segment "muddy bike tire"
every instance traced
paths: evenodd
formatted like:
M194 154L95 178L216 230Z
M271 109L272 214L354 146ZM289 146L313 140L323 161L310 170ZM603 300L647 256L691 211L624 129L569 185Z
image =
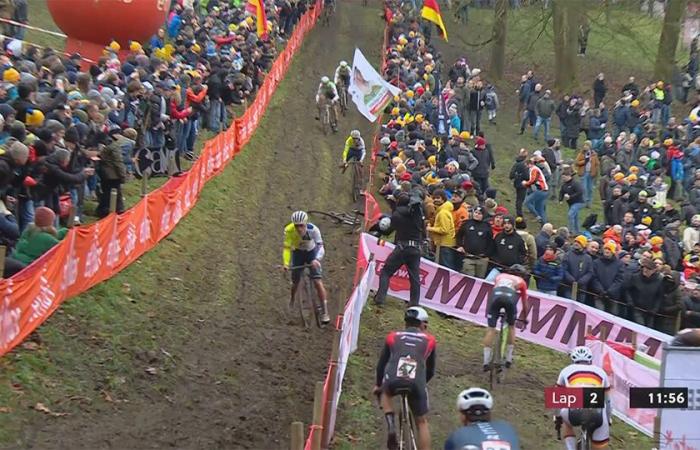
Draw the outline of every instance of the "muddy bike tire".
M347 101L348 100L347 95L347 90L345 86L342 86L340 96L340 100L341 112L343 116L346 116L348 108Z
M299 312L303 327L306 329L310 328L312 311L313 307L312 300L310 296L310 280L307 274L304 273L300 282L304 284L297 289L297 298L296 302L298 306L298 312Z
M360 164L354 164L353 170L352 189L352 194L353 202L357 202L360 197L362 188L362 168Z
M500 326L499 333L493 345L492 343L492 356L489 371L489 386L492 391L496 383L501 383L501 374L504 368L502 365L502 357L501 353L504 325L504 315L499 313Z
M322 328L323 326L321 319L321 306L320 301L317 297L315 290L312 285L313 281L307 272L307 284L306 288L307 292L307 297L309 301L309 307L313 312L315 322L318 328Z
M328 135L330 128L330 112L328 107L324 106L322 110L322 116L321 118L322 128L324 135Z
M406 393L402 393L401 398L401 408L399 424L399 450L417 450L415 422L413 418L408 399L408 395Z

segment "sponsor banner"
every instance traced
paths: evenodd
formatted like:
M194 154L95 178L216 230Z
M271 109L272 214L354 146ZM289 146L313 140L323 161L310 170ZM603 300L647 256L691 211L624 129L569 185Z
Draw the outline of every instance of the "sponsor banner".
M630 343L635 335L637 345L646 347L646 354L660 359L662 343L671 340L670 336L574 301L533 291L528 291L529 296L526 310L519 304L519 318L529 321L524 330L519 332L519 337L554 350L565 352L578 345L584 345L587 328L592 327L593 336L603 335L603 331L608 331L608 339L613 342ZM493 285L485 280L470 277L438 265L423 258L420 267L420 305L482 326L486 326L486 302ZM381 271L384 262L394 248L393 244L381 242L371 235L362 234L358 264L366 265L367 255L374 253L377 275ZM390 280L388 294L406 301L409 297L409 281L406 269L402 266ZM376 289L379 283L376 276L372 288Z
M401 90L385 81L366 59L360 50L356 48L354 55L351 80L348 90L360 113L372 122L376 121L384 107L391 101L394 96L399 94Z
M306 34L315 24L319 8L315 8L303 16L290 39L290 44L276 60L259 93L241 118L235 120L231 127L205 143L198 159L183 177L173 178L160 188L150 193L132 208L120 215L113 214L93 224L71 229L64 240L28 267L11 278L0 280L0 357L11 350L42 323L66 300L113 276L149 250L170 233L181 219L193 208L206 182L222 172L226 166L248 141L258 124L278 84L291 63L292 57Z
M664 360L662 364L661 387L688 387L688 409L660 409L660 416L658 433L659 445L659 450L700 450L700 348L680 347L671 346L664 349Z
M330 410L325 413L330 415L328 437L333 436L337 410L342 389L342 384L349 357L357 348L357 344L360 327L361 315L369 294L370 287L375 276L374 262L371 262L364 274L351 295L344 309L342 326L338 357L336 377L336 391L330 394L333 398Z
M595 340L589 340L586 344L592 351L594 355L594 364L604 369L611 384L611 389L605 394L610 396L614 414L622 420L648 436L653 436L654 428L654 423L657 413L656 409L637 409L630 408L630 398L629 391L630 387L659 387L659 372L649 368L620 353L601 341Z

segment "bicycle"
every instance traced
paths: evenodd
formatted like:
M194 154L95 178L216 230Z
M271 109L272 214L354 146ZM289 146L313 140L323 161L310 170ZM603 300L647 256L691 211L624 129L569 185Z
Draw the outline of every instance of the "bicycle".
M341 112L343 116L347 116L346 115L348 108L348 95L347 88L344 82L341 81L338 86L339 90L339 100Z
M596 409L579 409L577 410L569 410L570 420L572 412L576 415L579 415L581 432L577 440L576 445L576 450L592 450L592 440L593 432L601 425L602 417L600 410ZM561 441L561 427L564 419L555 416L555 427L557 434L557 439Z
M361 162L356 160L352 160L346 162L342 167L352 166L352 199L354 203L359 199L362 194L362 189L364 181L363 166Z
M494 384L494 380L499 384L503 383L505 379L506 365L506 361L505 357L508 340L508 335L509 327L505 320L505 313L500 310L498 319L500 322L499 334L492 347L492 359L489 372L489 379L490 389L493 390ZM527 325L527 322L520 319L516 319L516 322L523 323L523 326Z
M290 267L289 270L303 269L304 272L299 282L295 296L290 303L289 308L291 314L295 302L298 307L298 311L305 329L310 328L311 319L310 315L313 312L315 322L318 328L324 327L321 321L322 307L313 288L313 281L311 278L311 264L305 264L303 265Z
M403 389L397 389L395 394L400 395L401 401L401 407L399 413L398 430L397 437L399 450L417 450L417 432L414 418L410 406L409 401L410 389L405 388ZM381 394L376 394L377 400L379 403Z
M322 20L322 24L325 26L329 26L331 17L333 14L335 10L335 0L333 0L325 4L323 11Z
M328 100L324 100L321 109L321 118L322 128L324 135L328 135L329 130L335 130L337 126L337 122L334 118L331 108L333 108L332 102Z

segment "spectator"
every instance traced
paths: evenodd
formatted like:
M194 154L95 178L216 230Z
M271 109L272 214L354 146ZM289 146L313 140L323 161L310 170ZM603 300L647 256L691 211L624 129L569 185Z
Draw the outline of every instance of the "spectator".
M117 197L116 212L120 214L124 211L123 197L121 188L126 179L126 167L123 161L122 149L118 141L104 135L98 138L103 147L100 153L99 173L101 185L101 193L97 210L98 217L106 217L109 213L111 190L114 189L117 191Z
M513 182L516 194L515 207L517 216L523 216L522 206L526 197L527 189L523 183L530 179L530 172L527 161L528 157L527 149L521 148L515 160L515 162L511 169L509 177Z
M593 84L594 100L594 105L598 105L603 102L604 99L607 92L607 86L605 80L604 73L599 73L595 80Z
M698 285L698 279L695 278L691 281L693 285L686 285L685 289L686 293L683 298L681 327L682 329L689 328L700 328L700 289Z
M549 133L552 115L556 109L556 105L551 97L551 90L546 90L544 94L537 100L535 107L536 116L537 116L533 131L534 139L537 141L540 127L543 126L544 132L544 141L549 142Z
M55 213L50 208L44 207L38 207L35 212L34 223L27 227L21 236L12 257L26 265L31 263L45 253L61 241L67 232L67 229L61 229L57 231L54 225L56 217Z
M438 262L454 270L460 270L454 248L456 243L454 223L452 215L453 208L453 204L447 200L446 192L441 189L436 189L431 196L437 209L434 226L427 226L427 230L430 234L432 243L439 255Z
M562 184L559 196L559 202L566 201L569 207L568 212L568 226L572 233L576 234L580 234L579 225L579 211L585 206L583 198L583 191L579 182L573 178L573 172L571 169L567 169L562 172Z
M505 267L509 267L514 264L522 264L526 261L527 253L527 249L524 241L520 235L515 232L514 225L515 219L511 216L507 216L503 218L503 231L494 237L495 246L495 250L493 258L496 265L497 271Z
M458 189L452 194L452 198L450 200L453 205L453 209L452 213L454 225L455 230L459 231L463 224L469 217L468 205L464 201L466 195L464 191Z
M542 155L550 169L551 175L549 186L551 193L551 198L556 198L560 185L560 180L562 160L560 141L557 139L549 139L547 142L547 146L542 151Z
M683 233L683 247L686 252L691 252L696 243L700 242L700 214L692 215L690 226L686 227Z
M457 237L458 251L464 255L463 267L462 270L465 274L482 278L486 277L489 260L495 249L495 243L490 225L484 221L484 209L480 206L476 206L472 211L471 218L464 222L460 228Z
M525 266L531 271L537 261L537 248L535 239L527 230L527 224L523 217L516 217L515 222L516 233L523 239L526 249Z
M489 123L495 125L497 121L495 121L498 108L499 108L499 101L498 96L495 90L495 86L489 83L486 88L484 96L484 101L485 107L487 111Z
M486 140L479 135L476 139L474 151L474 155L478 162L478 164L474 170L472 170L472 176L478 187L483 194L489 187L489 178L490 170L495 169L495 160L491 148L487 144Z
M557 249L556 245L548 242L543 253L539 258L534 267L532 272L536 279L537 287L539 291L548 294L553 295L557 295L557 290L563 279L564 273L561 262L557 256Z
M664 333L673 335L678 331L677 327L678 317L683 308L681 288L680 287L680 273L672 270L667 264L661 267L663 297L659 309L658 314L655 318L654 328Z
M576 157L576 164L577 172L583 183L583 199L587 207L590 208L593 196L593 188L595 183L595 179L598 175L599 169L599 162L597 154L593 150L590 141L586 141Z
M534 156L528 160L529 178L521 182L522 186L530 190L526 196L524 203L532 214L536 216L537 220L541 223L547 222L546 209L546 201L548 197L548 185L539 163L544 162L544 158L540 156Z
M542 225L542 226L540 231L535 238L536 245L537 249L537 258L541 257L545 250L547 245L553 242L554 229L552 223L546 223Z
M582 303L588 304L593 299L589 299L585 292L588 288L593 275L593 262L589 254L585 250L588 244L588 239L582 235L578 235L574 240L572 247L566 254L562 264L564 272L564 292L566 297L571 298ZM577 298L572 298L573 286L575 282L577 286Z
M603 247L603 251L601 255L593 261L593 274L590 285L592 291L596 296L595 306L612 314L619 314L616 307L620 300L621 289L624 275L623 264L615 255L618 246L613 242L608 242Z
M657 265L652 259L641 259L641 271L631 276L623 285L623 295L625 302L628 306L629 319L635 322L653 328L655 317L660 308L664 293L663 288L663 279L657 272Z
M529 123L531 127L535 126L537 116L536 107L538 101L542 95L541 91L542 85L538 83L534 86L534 90L529 93L525 102L526 110L522 117L520 131L520 135L524 134L525 129Z

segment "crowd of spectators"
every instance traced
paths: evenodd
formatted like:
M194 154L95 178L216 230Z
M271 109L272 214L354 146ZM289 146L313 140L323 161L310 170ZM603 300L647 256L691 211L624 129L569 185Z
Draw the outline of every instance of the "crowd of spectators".
M536 141L543 134L544 142L533 149L517 149L514 161L496 161L493 145L483 128L482 111L487 110L489 122L495 122L499 96L478 68L470 68L465 57L447 65L431 43L426 23L404 14L389 2L389 38L383 77L403 90L385 110L379 138L379 154L389 161L380 190L393 208L401 192L421 195L426 218L427 254L445 266L472 276L490 279L502 268L521 263L531 272L531 288L570 298L673 335L680 327L700 327L700 132L698 100L688 98L687 88L659 80L640 87L631 77L621 90L613 94L601 72L592 83L591 98L573 94L556 99L531 70L523 76L519 89L522 134L531 130ZM512 164L510 174L516 201L510 206L498 201L495 183L507 181L491 179L496 164ZM568 204L568 224L552 225L546 207L555 201ZM579 214L600 200L603 207L603 218L589 212L581 222ZM688 102L681 120L671 113L681 107L672 102L679 92L681 103ZM553 137L552 119L557 117L561 135ZM533 234L528 231L528 221L540 230ZM443 122L445 134L438 132ZM697 50L690 60L697 60Z
M307 8L307 0L277 0L266 5L268 36L260 37L256 31L255 16L240 2L204 0L198 2L173 0L165 25L147 42L109 43L98 61L85 60L80 54L65 55L49 48L39 48L15 39L5 39L0 52L0 241L8 251L4 275L10 276L38 257L63 237L59 224L74 225L84 221L86 212L101 218L109 213L111 190L118 190L116 210L120 213L125 209L121 187L139 168L148 167L155 155L164 155L176 165L171 176L180 176L186 168L182 159L195 160L196 140L203 128L217 133L229 125L229 108L244 104L257 92L278 51ZM98 201L93 212L86 200Z

